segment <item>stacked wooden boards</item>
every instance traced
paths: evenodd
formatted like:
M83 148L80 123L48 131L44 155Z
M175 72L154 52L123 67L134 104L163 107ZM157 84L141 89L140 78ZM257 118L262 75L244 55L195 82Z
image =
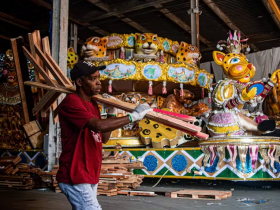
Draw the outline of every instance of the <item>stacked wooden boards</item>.
M3 156L5 157L0 157L0 187L9 187L19 189L31 189L41 187L48 187L50 186L43 181L42 180L42 175L43 177L46 173L46 172L37 167L31 166L25 163L20 163L22 159L21 158L20 156Z

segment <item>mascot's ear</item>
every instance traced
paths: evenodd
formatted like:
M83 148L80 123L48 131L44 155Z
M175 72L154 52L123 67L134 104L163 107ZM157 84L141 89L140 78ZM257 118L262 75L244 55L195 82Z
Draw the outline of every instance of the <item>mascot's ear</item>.
M135 33L135 40L138 40L140 38L141 34L142 33Z
M73 47L69 47L71 48L68 48L68 52L74 52L74 51Z
M172 50L176 53L179 51L177 50L181 47L177 44L175 44L172 46Z
M104 44L104 46L106 46L108 42L108 38L106 37L102 38L101 40Z
M213 53L213 57L216 64L220 66L224 63L223 62L225 55L224 53L218 51L214 51Z
M174 89L174 95L180 95L180 91L178 89Z
M180 47L187 47L188 45L188 44L182 41L181 40Z

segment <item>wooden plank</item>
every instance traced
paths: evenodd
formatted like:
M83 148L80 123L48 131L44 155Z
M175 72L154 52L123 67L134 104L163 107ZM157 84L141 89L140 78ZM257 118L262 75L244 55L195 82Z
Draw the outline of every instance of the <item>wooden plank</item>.
M34 31L33 33L28 33L29 43L31 53L34 58L36 58L35 46L33 36ZM44 93L42 89L37 89L38 93L38 98L40 101ZM38 71L34 71L35 73L35 80L36 82L40 82L40 76ZM42 116L45 116L45 114L43 111ZM34 106L36 103L35 101L35 103Z
M24 85L25 85L41 88L47 90L51 90L61 93L70 94L68 93L73 93L76 91L71 88L67 88L59 86L53 87L46 84L35 82L30 81L26 81L25 83L24 81Z
M44 70L38 63L35 59L26 48L26 47L23 46L23 51L25 55L30 61L34 66L36 70L40 73L45 80L47 84L51 86L56 87L56 85L49 77Z
M44 96L33 109L32 112L33 110L33 115L36 115L47 103L51 103L52 105L53 101L50 101L51 97L52 99L53 97L56 93L55 91L48 91Z
M19 86L20 93L22 105L24 117L25 123L29 123L30 122L28 108L26 100L26 98L25 94L23 81L21 67L18 52L17 42L16 39L11 39L11 42L13 54L15 66L16 69Z
M46 54L47 59L48 59L51 64L55 69L60 76L64 81L65 83L71 86L73 86L73 84L71 82L63 72L59 66L55 61L50 54Z
M23 37L18 37L16 38L17 48L17 52L19 60L21 76L21 80L18 76L19 83L20 81L23 82L28 81L30 80L29 75L29 71L25 56L23 52L22 46L24 46L24 42ZM29 121L31 121L35 119L32 114L32 110L34 106L34 102L33 95L31 87L25 86L25 85L23 86L24 90L26 103L29 117ZM19 75L19 73L16 74Z
M57 80L58 84L59 84L66 87L67 83L64 82L64 81L57 72L44 54L37 46L35 46L35 50L36 52L43 62L47 67L48 69L56 80Z
M34 45L34 47L36 46L40 49L42 49L42 46L40 34L39 30L34 30L36 31L32 32L32 36ZM35 52L35 56L33 56L41 67L42 67L43 70L44 68L43 63L41 59L40 59L38 55L36 55L36 50ZM46 117L46 112L43 108L41 111L41 117ZM40 90L41 94L41 98L39 96L39 100L44 96L44 94L43 90ZM42 77L41 73L39 71L39 79L43 78Z
M49 41L49 37L47 36L46 38L45 36L42 40L43 52L46 54L52 55L51 54ZM53 111L56 110L57 106L58 106L57 101L58 100L55 100L51 107ZM59 120L58 115L54 116L53 117L53 124L56 124L58 121ZM54 77L50 71L46 67L46 71L50 78L53 79L54 79Z
M46 53L51 55L49 41L49 37L47 36L48 37L44 37L42 40L42 45L43 51L46 55ZM50 73L47 67L46 70L46 71L50 78L53 79L54 79L53 74L52 76L51 71Z
M45 110L49 110L54 103L55 102L56 102L58 98L61 94L62 93L55 92L55 94L53 94L53 95L47 102L44 107ZM59 116L54 116L55 119L56 117L58 121L58 117ZM52 110L55 112L57 110L57 106L55 110ZM57 121L53 122L56 123Z

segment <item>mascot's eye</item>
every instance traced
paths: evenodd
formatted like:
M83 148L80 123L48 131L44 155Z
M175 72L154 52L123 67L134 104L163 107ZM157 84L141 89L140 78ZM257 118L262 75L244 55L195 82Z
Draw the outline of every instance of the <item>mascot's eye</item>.
M147 100L143 98L143 99L140 100L145 101Z
M239 62L241 60L237 58L233 58L230 63L233 64L235 64Z
M145 36L141 36L141 40L144 41L146 39Z
M193 47L188 48L193 51L195 51L195 48Z
M94 39L93 42L96 43L100 40L97 39Z
M153 41L156 41L158 39L155 37L153 37Z

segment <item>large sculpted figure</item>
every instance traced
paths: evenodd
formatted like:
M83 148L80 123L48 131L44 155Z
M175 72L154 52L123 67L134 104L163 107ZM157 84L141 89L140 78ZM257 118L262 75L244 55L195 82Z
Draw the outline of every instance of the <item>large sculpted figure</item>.
M253 107L262 102L267 95L274 86L276 81L279 70L275 71L265 85L262 81L252 82L249 81L254 77L256 70L253 64L248 62L245 55L241 53L241 49L245 47L241 45L240 35L233 34L235 35L228 38L226 48L227 54L214 50L213 55L215 63L222 67L223 71L227 78L218 82L213 92L213 100L215 107L212 113L208 118L207 127L211 136L219 137L230 136L239 136L249 132L251 132L255 135L266 135L275 136L279 135L279 130L275 129L275 121L270 120L265 116L261 114L259 115L252 115L242 108L246 102ZM267 131L275 131L270 133L264 133Z

